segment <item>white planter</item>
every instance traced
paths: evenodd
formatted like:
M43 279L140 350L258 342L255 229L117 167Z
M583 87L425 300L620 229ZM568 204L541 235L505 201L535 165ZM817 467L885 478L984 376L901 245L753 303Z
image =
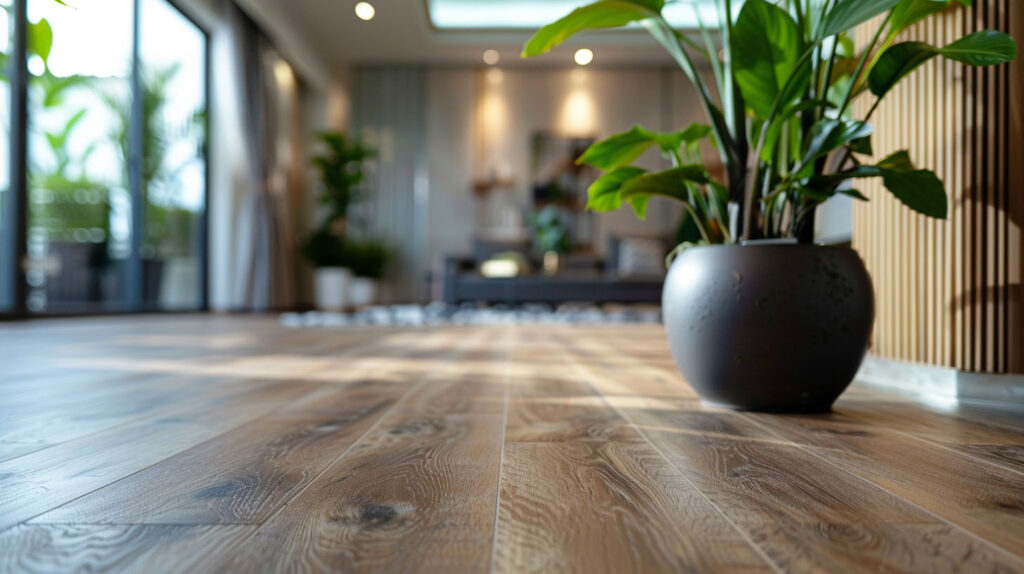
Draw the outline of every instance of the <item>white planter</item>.
M375 303L377 287L376 282L372 279L359 277L355 277L350 281L348 296L348 303L354 307L362 307L371 305Z
M350 270L346 268L328 267L316 268L315 275L315 292L317 309L325 311L343 311L348 303L348 293L352 276Z

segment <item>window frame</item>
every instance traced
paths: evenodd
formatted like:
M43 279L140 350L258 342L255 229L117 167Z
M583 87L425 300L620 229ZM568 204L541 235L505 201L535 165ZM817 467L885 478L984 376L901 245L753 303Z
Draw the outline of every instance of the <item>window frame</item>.
M125 315L142 313L183 314L209 311L209 203L212 178L210 146L212 118L212 45L210 31L177 0L162 0L193 25L202 36L204 45L203 99L204 109L202 158L204 167L203 205L198 215L197 236L199 267L199 305L194 309L168 310L143 304L141 295L144 289L140 245L143 236L145 208L141 203L141 182L139 175L141 156L138 152L142 134L141 97L141 0L133 0L132 67L130 78L132 94L131 139L135 142L130 153L129 168L130 193L132 198L132 252L127 261L127 288L124 309L112 310L101 309L79 312L32 312L27 309L27 288L24 263L27 256L28 172L28 129L31 112L28 105L27 30L27 8L29 0L12 0L13 25L10 78L10 131L7 135L10 146L10 184L0 226L0 291L10 293L11 306L6 309L0 308L0 321L85 316Z

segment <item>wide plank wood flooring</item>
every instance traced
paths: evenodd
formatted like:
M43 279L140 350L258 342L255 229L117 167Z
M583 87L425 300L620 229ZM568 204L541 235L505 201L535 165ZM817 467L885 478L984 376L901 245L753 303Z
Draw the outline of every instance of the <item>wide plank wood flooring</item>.
M0 572L617 572L1024 572L1024 416L975 406L928 403L854 384L829 415L789 416L734 412L705 407L675 371L660 326L513 326L404 329L290 329L263 317L149 316L0 324Z

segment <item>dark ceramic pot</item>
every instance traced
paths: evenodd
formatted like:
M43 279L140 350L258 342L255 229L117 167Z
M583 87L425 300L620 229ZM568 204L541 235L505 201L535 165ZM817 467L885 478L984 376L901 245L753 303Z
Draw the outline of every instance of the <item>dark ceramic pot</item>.
M677 257L667 276L663 293L664 321L673 356L682 374L706 402L734 409L782 412L826 412L854 378L867 350L874 313L874 297L870 278L858 254L850 248L804 245L699 246L684 251Z

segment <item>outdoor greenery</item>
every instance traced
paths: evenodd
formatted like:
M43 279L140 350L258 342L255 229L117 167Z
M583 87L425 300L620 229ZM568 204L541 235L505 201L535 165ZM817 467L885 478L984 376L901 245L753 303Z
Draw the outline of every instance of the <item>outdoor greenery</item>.
M168 152L174 143L201 130L204 125L204 112L198 111L182 125L171 125L164 116L169 99L169 88L181 69L178 64L161 68L143 67L141 77L142 153L140 175L140 189L145 212L145 236L143 242L146 251L160 257L187 256L193 251L199 214L179 205L179 189L173 186L175 171L167 162ZM128 188L128 168L131 164L131 123L132 97L127 91L99 91L100 97L115 120L109 137L119 151L124 169L122 186Z
M812 241L815 208L837 193L868 200L851 185L864 178L881 178L885 187L907 206L930 217L946 218L948 206L944 185L933 172L915 168L908 151L900 151L872 164L871 119L881 100L905 77L932 58L942 57L973 66L999 65L1015 59L1018 45L1008 35L995 31L979 31L941 48L918 42L897 42L900 32L932 15L970 3L965 0L745 0L739 10L740 0L717 0L718 22L700 28L701 43L672 28L662 14L665 0L601 0L578 9L538 31L524 46L523 57L542 55L575 34L590 29L614 28L639 23L667 50L693 84L709 123L677 132L657 133L639 126L594 144L579 160L605 171L589 190L589 208L609 212L628 202L642 219L651 196L664 196L681 201L698 228L702 243L730 243L742 239L795 237L806 243ZM651 173L632 165L646 150L655 146L674 162L670 170ZM709 136L725 169L725 181L716 180L702 162L698 145ZM856 49L853 30L863 25L875 26L871 42ZM852 102L861 95L874 99L864 118L854 118ZM714 86L705 81L696 63L707 59L713 72Z

